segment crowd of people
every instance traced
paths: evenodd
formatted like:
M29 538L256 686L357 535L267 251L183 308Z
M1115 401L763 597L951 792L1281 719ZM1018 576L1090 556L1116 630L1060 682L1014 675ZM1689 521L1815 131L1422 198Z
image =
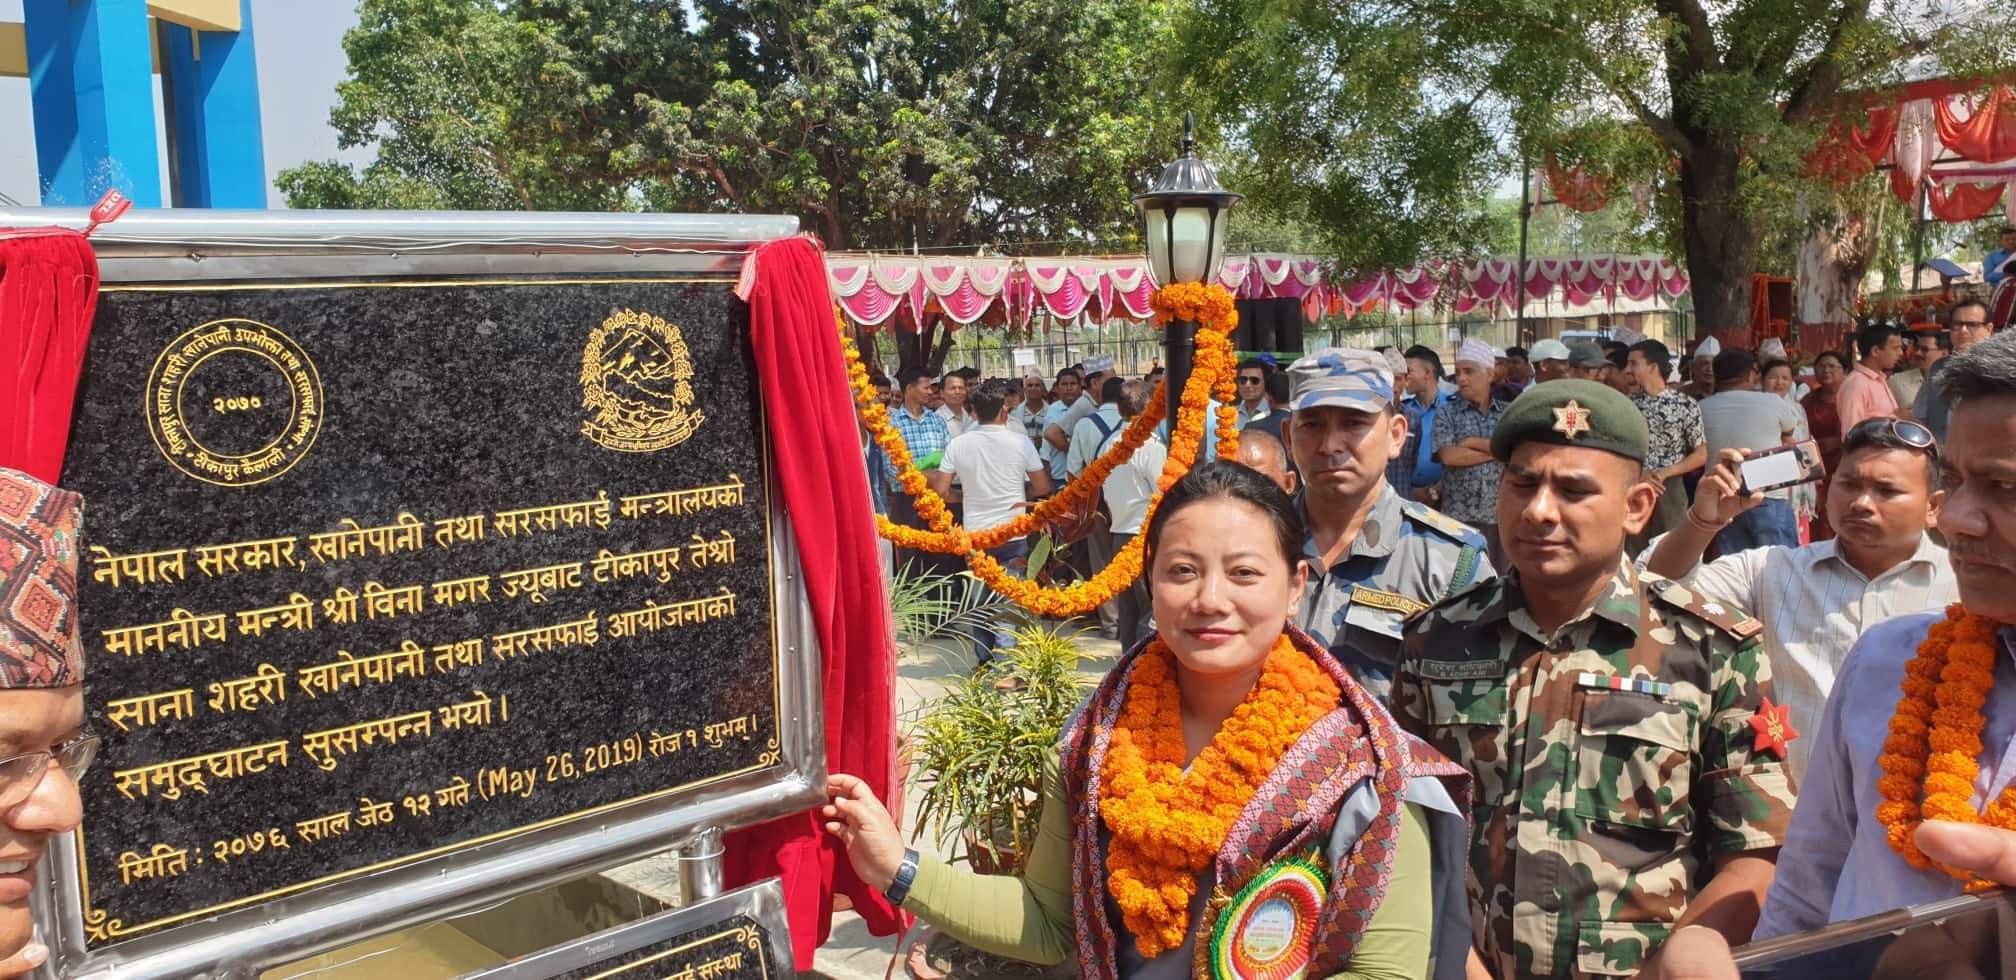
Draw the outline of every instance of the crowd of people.
M1175 976L1221 951L1224 880L1300 854L1330 874L1306 961L1357 976L1680 975L1666 942L1689 933L1718 949L1962 893L1969 877L1917 850L1918 823L2016 807L2016 690L1993 665L2016 650L2016 468L2016 333L1994 336L1984 303L1961 300L1934 329L1860 328L1848 349L1793 363L1781 342L1728 350L1710 338L1682 356L1656 339L1543 340L1524 350L1463 341L1447 374L1437 350L1324 349L1282 365L1257 357L1238 364L1239 458L1193 468L1144 527L1142 517L1167 451L1166 430L1106 479L1104 543L1084 549L1090 571L1136 533L1148 536L1147 571L1110 620L1127 652L1064 738L1028 876L977 885L904 848L860 783L836 776L828 819L864 876L957 936L1012 956L1113 966L1102 975ZM900 374L898 428L977 529L1052 491L1096 458L1155 388L1094 361L1022 383ZM1257 751L1241 703L1278 712L1296 751L1341 724L1380 745L1372 754L1340 743L1326 780L1352 773L1370 782L1312 782L1296 811L1315 829L1296 836L1240 803L1219 823L1186 808L1229 738L1248 752L1249 796L1274 792L1308 756ZM1386 862L1354 918L1335 918L1329 902L1365 854ZM1753 488L1750 462L1793 452L1796 479ZM1925 757L1958 746L1981 757L1942 784ZM1164 767L1129 772L1113 753L1158 744ZM1263 699L1299 687L1316 710ZM1965 652L1986 676L1939 669ZM899 491L885 494L892 517L907 521ZM1968 838L1978 857L2006 844ZM1957 675L1987 689L1947 692ZM1233 860L1235 840L1265 844ZM1136 888L1175 882L1158 900Z

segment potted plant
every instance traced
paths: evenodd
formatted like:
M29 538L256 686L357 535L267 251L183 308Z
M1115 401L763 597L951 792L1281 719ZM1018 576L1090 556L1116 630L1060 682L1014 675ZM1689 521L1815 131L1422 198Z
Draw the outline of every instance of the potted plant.
M1004 643L993 659L921 709L910 726L907 736L921 790L914 836L921 836L926 826L934 827L941 847L963 848L965 859L981 873L1020 873L1040 820L1042 771L1065 723L1084 697L1086 686L1079 676L1076 631L1067 634L1059 627L1030 623L1011 629L1012 646Z

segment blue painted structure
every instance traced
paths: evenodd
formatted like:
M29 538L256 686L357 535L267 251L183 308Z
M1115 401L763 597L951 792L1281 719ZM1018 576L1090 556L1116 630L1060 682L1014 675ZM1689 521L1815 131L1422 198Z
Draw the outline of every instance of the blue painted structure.
M23 0L24 26L43 205L91 206L108 189L118 189L142 208L163 205L153 88L154 30L159 30L173 206L264 208L266 184L250 0L239 0L241 27L237 32L199 30L149 18L146 0Z

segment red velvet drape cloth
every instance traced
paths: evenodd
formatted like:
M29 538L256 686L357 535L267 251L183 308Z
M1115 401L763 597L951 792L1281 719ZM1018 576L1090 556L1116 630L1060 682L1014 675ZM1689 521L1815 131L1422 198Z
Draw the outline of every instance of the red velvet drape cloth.
M67 442L75 394L96 303L99 274L96 258L84 236L74 230L38 229L0 229L0 466L20 470L53 485L58 479Z
M822 652L827 768L862 777L883 801L891 800L895 775L894 652L863 460L821 249L808 238L790 238L759 246L745 272L754 349L762 391L793 392L793 412L774 402L768 415L776 484L796 535L804 580ZM726 871L730 886L781 875L797 967L809 971L815 950L830 936L832 894L844 893L875 935L894 934L904 923L904 915L854 875L837 840L824 832L815 809L728 835Z
M1994 163L2016 158L2016 94L2008 85L1996 85L1966 120L1960 119L1949 98L1934 98L1933 103L1939 137L1944 144L1967 159L1985 163Z
M1931 214L1940 221L1950 223L1972 220L1986 215L1998 205L2004 195L2004 185L1961 183L1944 185L1933 183L1928 186L1927 201Z

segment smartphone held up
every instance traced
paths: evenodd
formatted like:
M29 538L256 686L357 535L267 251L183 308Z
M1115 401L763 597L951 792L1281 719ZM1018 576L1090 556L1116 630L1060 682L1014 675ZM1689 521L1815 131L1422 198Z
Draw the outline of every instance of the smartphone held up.
M1826 475L1819 447L1815 441L1808 440L1759 451L1746 457L1739 466L1742 493L1746 496L1819 481Z

